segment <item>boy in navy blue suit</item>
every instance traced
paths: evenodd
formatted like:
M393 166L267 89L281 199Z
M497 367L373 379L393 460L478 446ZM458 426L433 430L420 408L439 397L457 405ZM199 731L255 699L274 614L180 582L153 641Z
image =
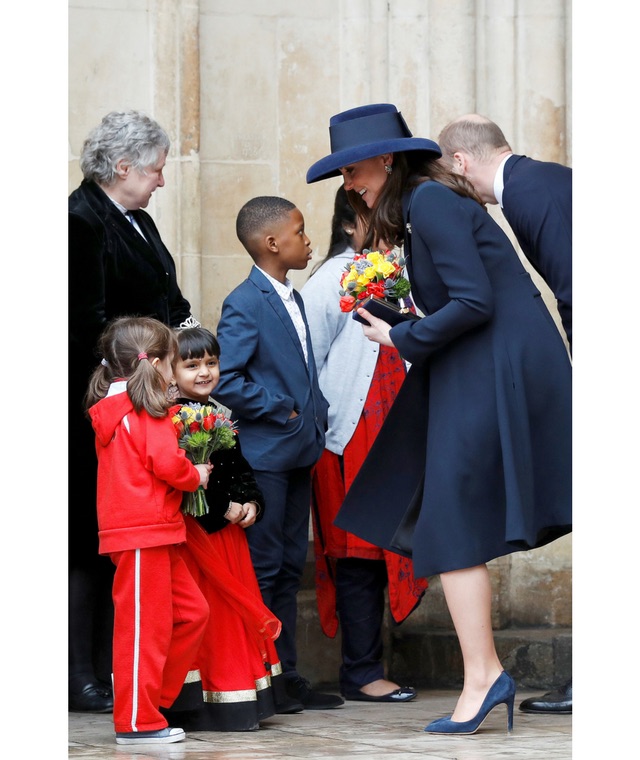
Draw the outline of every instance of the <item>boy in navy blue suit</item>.
M264 602L282 622L282 632L276 643L291 704L279 712L334 708L344 703L340 696L318 693L297 673L296 631L297 595L307 555L311 492L311 469L324 451L328 404L320 390L302 299L287 277L288 270L305 270L312 253L301 213L293 203L280 197L262 196L248 201L238 213L235 232L255 263L247 278L225 298L216 332L221 349L220 380L216 390L216 400L230 408L242 434L243 450L265 499L264 519L247 529L247 538Z

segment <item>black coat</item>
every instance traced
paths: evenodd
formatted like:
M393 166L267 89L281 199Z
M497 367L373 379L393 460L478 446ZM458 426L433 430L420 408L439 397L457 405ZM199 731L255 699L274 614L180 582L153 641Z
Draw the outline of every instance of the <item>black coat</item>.
M85 181L69 196L69 255L68 266L69 288L68 314L69 318L69 514L73 539L69 541L71 563L90 561L97 555L97 524L95 512L96 468L94 433L84 414L82 403L90 375L100 359L95 353L97 341L109 320L126 315L151 316L171 326L177 326L190 316L190 306L178 287L174 262L150 216L142 210L132 212L145 236L145 241L96 183Z

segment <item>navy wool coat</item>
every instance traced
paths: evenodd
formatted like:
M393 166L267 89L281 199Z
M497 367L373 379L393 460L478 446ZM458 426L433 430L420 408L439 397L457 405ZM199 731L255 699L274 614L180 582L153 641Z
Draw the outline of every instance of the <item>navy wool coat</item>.
M425 316L419 321L402 323L391 329L391 339L412 367L381 430L334 523L377 545L413 558L416 576L423 577L480 564L509 553L541 546L571 531L571 364L562 339L538 291L506 235L481 205L437 183L429 180L415 189L410 208L410 234L404 238L413 298ZM410 194L404 198L405 223Z

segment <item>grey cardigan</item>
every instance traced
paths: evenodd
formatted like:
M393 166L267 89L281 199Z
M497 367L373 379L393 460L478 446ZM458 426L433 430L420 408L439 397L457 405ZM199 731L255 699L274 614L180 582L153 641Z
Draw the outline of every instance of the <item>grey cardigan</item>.
M365 338L361 324L352 319L351 315L340 311L338 290L341 274L355 253L351 248L324 263L309 279L300 291L303 299L311 336L311 341L319 378L319 384L322 392L329 402L328 430L326 434L326 448L340 456L355 430L363 408L373 375L380 345Z

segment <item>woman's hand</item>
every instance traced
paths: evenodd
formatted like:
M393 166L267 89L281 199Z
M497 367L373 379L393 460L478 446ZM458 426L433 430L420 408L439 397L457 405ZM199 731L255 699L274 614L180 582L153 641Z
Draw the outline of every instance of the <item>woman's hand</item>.
M374 342L387 346L393 347L394 345L389 336L391 325L381 319L374 316L363 307L359 307L356 312L369 322L369 325L363 325L363 330L365 337Z

